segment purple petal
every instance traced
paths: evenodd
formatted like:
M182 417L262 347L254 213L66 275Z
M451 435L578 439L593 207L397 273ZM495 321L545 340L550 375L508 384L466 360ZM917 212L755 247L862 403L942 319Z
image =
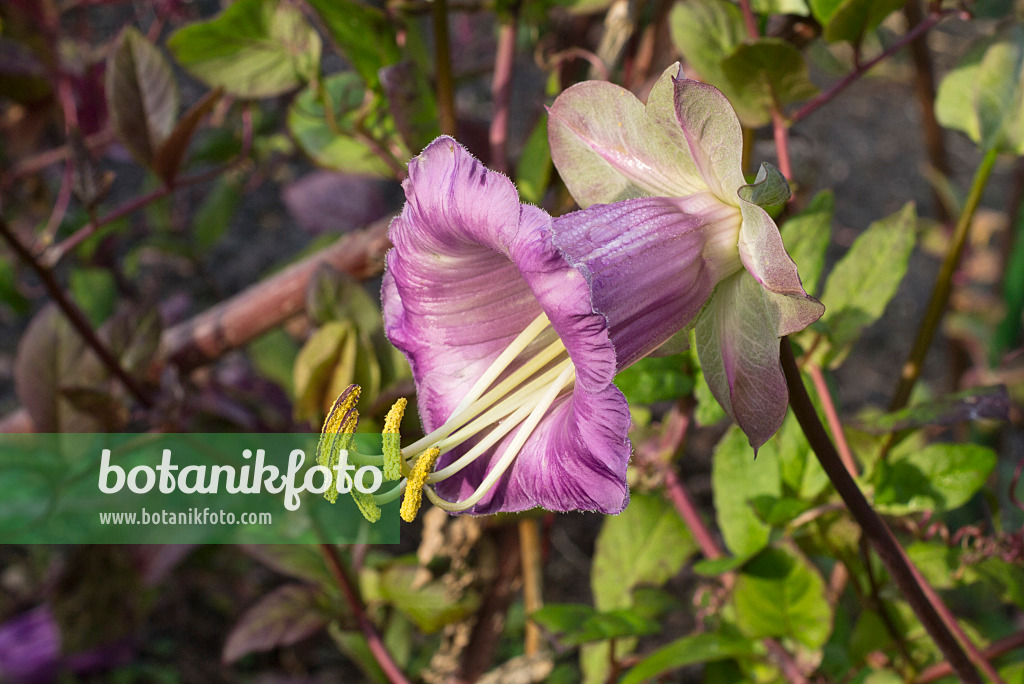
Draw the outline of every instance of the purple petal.
M620 370L648 354L690 323L707 300L718 281L740 268L735 247L740 225L740 214L737 208L722 203L709 193L705 192L683 198L646 198L629 200L610 205L598 205L558 218L553 225L554 243L570 263L586 276L595 309L603 313L608 323Z
M706 308L697 319L695 330L698 354L708 386L721 405L743 430L756 450L774 434L784 420L788 406L788 392L779 359L779 329L782 313L776 305L780 298L773 298L744 270L719 283Z
M484 514L527 510L538 506L548 510L564 512L574 510L596 511L607 514L619 514L628 504L629 494L625 475L632 447L627 437L630 421L627 403L619 390L612 385L595 394L578 391L559 399L539 425L511 466L498 483L469 513ZM436 483L439 495L451 500L465 499L471 494L512 439L514 432L499 443L488 458L480 458L455 477Z
M564 344L577 370L576 386L542 421L503 480L471 513L530 508L540 505L560 511L583 507L594 510L620 510L624 506L625 470L629 454L627 402L610 383L616 370L615 354L604 317L594 311L585 277L568 264L551 242L551 218L536 207L521 206L512 183L504 176L487 170L453 139L441 137L410 163L410 174L404 185L407 201L403 214L392 223L390 235L394 248L388 254L382 294L386 330L390 340L408 357L416 380L421 417L427 431L440 427L477 379L524 328L543 311ZM437 487L444 497L455 498L476 488L495 454L501 454L501 445ZM473 445L473 440L443 455L438 467L447 465ZM581 486L590 498L572 497Z

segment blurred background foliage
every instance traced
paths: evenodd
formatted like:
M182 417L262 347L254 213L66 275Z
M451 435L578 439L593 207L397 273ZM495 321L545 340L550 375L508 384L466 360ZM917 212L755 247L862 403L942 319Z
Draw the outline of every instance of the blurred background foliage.
M373 428L396 397L415 399L408 366L383 335L378 292L388 222L401 205L406 162L443 130L514 179L523 198L557 215L575 206L551 166L544 107L564 88L586 78L607 78L642 96L672 62L727 94L745 126L749 172L767 157L789 172L796 198L776 218L808 291L826 304L826 317L793 339L817 406L862 488L989 665L988 679L1024 683L1024 508L1021 503L1024 271L1024 34L1019 3L866 0L353 0L9 0L0 7L0 192L5 242L0 248L0 403L5 431L307 431L317 429L336 394L353 381L363 386L364 427ZM543 515L470 519L429 509L394 548L0 547L0 680L15 682L273 682L388 681L365 627L369 620L396 665L413 681L560 682L903 682L955 681L949 667L845 510L792 415L757 457L711 396L694 353L681 344L618 375L633 412L632 503L621 516ZM925 378L904 401L890 401L937 275L949 290L939 303L940 341L916 361ZM359 601L340 589L332 560L351 573ZM420 430L412 410L402 426L408 436Z

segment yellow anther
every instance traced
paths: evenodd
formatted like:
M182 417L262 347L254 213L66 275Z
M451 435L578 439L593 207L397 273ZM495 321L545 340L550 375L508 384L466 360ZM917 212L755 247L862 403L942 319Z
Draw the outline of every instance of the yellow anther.
M409 475L404 497L400 510L400 517L407 522L411 522L415 519L422 502L422 494L427 478L432 471L440 454L439 447L433 447L420 455Z
M375 502L372 494L365 494L353 488L351 492L354 501L365 519L372 523L376 523L381 518L381 511Z
M399 434L399 430L408 402L406 398L403 397L398 399L389 411L385 418L383 434Z
M404 397L398 399L389 411L385 419L382 435L384 464L383 465L383 475L386 480L392 481L400 479L402 472L403 459L401 453L401 445L400 426L408 401Z
M356 406L360 397L361 389L359 385L353 384L347 387L338 397L335 401L325 420L321 433L322 435L340 432L339 427L344 420L347 413Z
M330 469L332 474L332 483L323 496L333 504L338 497L337 482L338 474L334 467L339 464L342 450L348 451L352 447L353 437L358 421L358 411L354 408L359 398L361 388L357 385L350 385L336 400L325 421L317 448L317 463Z

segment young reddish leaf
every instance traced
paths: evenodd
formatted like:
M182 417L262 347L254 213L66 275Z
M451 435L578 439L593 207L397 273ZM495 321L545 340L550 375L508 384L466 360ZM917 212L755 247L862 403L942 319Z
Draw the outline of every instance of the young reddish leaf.
M326 626L329 620L323 595L316 587L301 585L285 585L267 595L244 614L229 635L224 647L222 658L225 663L232 663L249 653L269 650L276 647L292 645L310 636Z
M119 138L138 161L147 166L152 166L157 151L173 130L180 102L179 91L170 66L159 50L134 28L129 27L123 32L118 46L109 59L106 75L106 94L113 127Z
M223 94L222 87L208 92L187 111L178 121L169 135L157 149L153 162L154 171L169 185L174 181L190 142L200 122L211 111Z

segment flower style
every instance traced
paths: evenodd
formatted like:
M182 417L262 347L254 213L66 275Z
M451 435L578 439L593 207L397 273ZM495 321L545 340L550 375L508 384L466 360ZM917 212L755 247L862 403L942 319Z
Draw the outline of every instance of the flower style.
M779 338L803 329L822 315L824 306L804 292L796 267L785 250L777 227L762 207L787 200L790 190L779 172L765 164L753 185L745 185L741 167L742 135L739 121L725 97L715 87L672 75L682 71L678 64L669 68L654 86L645 106L628 91L607 82L592 81L576 84L561 94L550 109L549 132L553 162L574 198L584 210L557 220L555 242L573 263L583 260L572 255L591 235L600 234L608 250L615 250L615 236L643 236L652 243L688 238L696 222L704 236L703 262L690 260L661 265L693 283L694 291L685 301L677 300L672 324L681 327L694 319L698 355L711 392L747 435L755 450L774 434L785 417L789 399L779 360ZM602 307L602 283L592 281L596 304Z

